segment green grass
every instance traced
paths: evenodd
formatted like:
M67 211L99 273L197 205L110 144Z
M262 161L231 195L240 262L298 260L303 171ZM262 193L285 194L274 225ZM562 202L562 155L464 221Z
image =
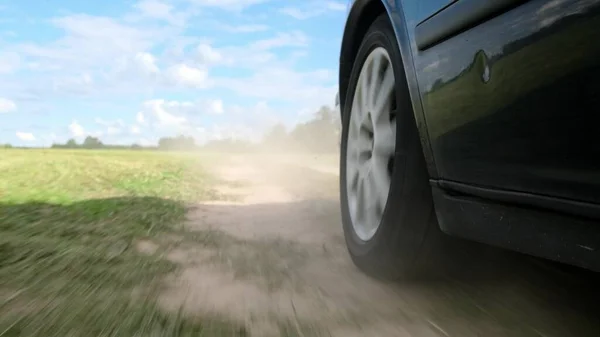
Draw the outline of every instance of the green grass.
M165 313L158 309L155 300L163 276L177 267L155 255L144 255L137 252L131 244L136 238L158 238L164 235L181 233L187 205L192 202L221 198L211 187L215 181L202 168L202 159L198 155L127 151L41 150L8 150L0 150L0 336L238 336L246 334L237 325L214 318L189 320L176 313Z

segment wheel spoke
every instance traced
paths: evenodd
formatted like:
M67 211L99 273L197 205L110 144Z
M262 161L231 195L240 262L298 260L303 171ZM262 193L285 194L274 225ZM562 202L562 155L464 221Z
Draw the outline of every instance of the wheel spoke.
M395 148L396 138L396 124L394 120L377 124L375 129L374 136L374 147L373 149L374 155L385 158L392 156Z
M353 101L353 102L349 124L352 129L350 130L358 132L360 129L360 125L362 121L363 115L363 110L359 101L358 97L355 97Z
M368 95L369 91L368 80L368 76L361 76L359 77L360 83L360 94L361 102L360 107L363 113L363 114L369 110L369 102ZM364 118L364 115L360 117Z
M371 157L371 151L373 147L373 141L367 134L366 136L367 130L361 130L356 143L356 147L358 156L358 163L361 164L363 163Z
M373 176L369 172L369 176L365 178L365 184L364 191L365 195L364 206L366 222L365 223L365 227L367 227L369 232L375 228L379 225L380 215L378 211L378 204L379 202L375 184L373 182Z
M358 164L358 156L357 151L353 150L352 153L353 153L352 158L348 158L346 169L346 175L347 187L348 191L356 192L356 186L358 178L359 172L357 164Z
M373 161L371 172L372 185L373 185L375 193L374 197L377 199L377 205L382 212L387 201L388 194L391 181L391 177L388 171L388 162L385 158L379 157L373 157L372 161Z
M356 221L360 222L365 223L367 219L365 217L365 203L366 199L365 192L365 181L364 177L359 172L357 183L357 193L356 216Z
M392 67L390 64L387 68L383 76L382 82L376 96L372 111L377 116L376 120L380 118L385 114L384 108L389 105L389 101L391 100L391 96L394 90L395 85L395 81Z
M374 57L374 60L371 66L370 73L370 88L368 96L369 98L369 103L368 107L370 111L373 109L376 102L377 90L379 83L379 73L383 57L382 55L378 55Z
M370 114L366 113L364 113L360 122L360 128L370 133L373 133L373 123L372 123Z

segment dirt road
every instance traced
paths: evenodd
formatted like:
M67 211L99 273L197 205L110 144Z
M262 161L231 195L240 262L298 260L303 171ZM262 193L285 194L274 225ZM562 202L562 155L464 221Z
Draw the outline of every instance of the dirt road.
M204 235L204 244L184 245L171 251L168 257L182 265L182 272L173 276L161 298L162 305L171 311L181 308L186 315L224 317L245 323L252 336L425 336L512 336L600 336L600 325L594 313L598 312L599 296L592 286L598 279L581 271L574 272L518 255L476 245L465 245L464 257L448 265L440 266L440 277L415 284L378 282L362 274L350 262L344 244L339 215L336 166L315 160L295 161L289 158L266 156L237 156L214 170L222 179L237 183L235 188L223 187L222 192L239 196L238 202L215 202L198 205L189 212L188 230Z

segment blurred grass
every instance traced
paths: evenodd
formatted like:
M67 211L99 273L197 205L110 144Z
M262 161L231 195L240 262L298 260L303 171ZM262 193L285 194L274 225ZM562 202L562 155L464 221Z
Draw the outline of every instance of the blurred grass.
M128 196L150 196L189 201L203 200L218 197L215 191L204 187L213 180L202 169L201 159L198 154L171 154L156 152L105 150L9 150L0 150L0 200L4 202L24 202L39 201L63 204L93 198L100 198Z
M216 318L205 318L196 321L160 311L155 302L155 295L159 289L162 277L176 268L173 264L156 256L138 254L132 245L135 238L150 238L172 233L181 233L187 205L197 201L224 198L211 188L216 180L202 169L203 163L213 158L203 158L197 155L134 151L26 150L0 149L0 336L238 336L246 334L240 327Z

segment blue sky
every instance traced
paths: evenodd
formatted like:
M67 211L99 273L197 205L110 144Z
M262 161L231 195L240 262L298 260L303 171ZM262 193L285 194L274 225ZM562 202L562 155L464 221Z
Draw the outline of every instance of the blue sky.
M310 117L323 104L332 106L337 86L337 62L346 10L346 0L164 0L78 1L0 0L0 143L36 146L44 146L74 138L80 141L87 135L99 136L106 143L153 144L162 136L182 133L193 135L199 142L229 136L257 139L266 128L278 122L291 126Z

